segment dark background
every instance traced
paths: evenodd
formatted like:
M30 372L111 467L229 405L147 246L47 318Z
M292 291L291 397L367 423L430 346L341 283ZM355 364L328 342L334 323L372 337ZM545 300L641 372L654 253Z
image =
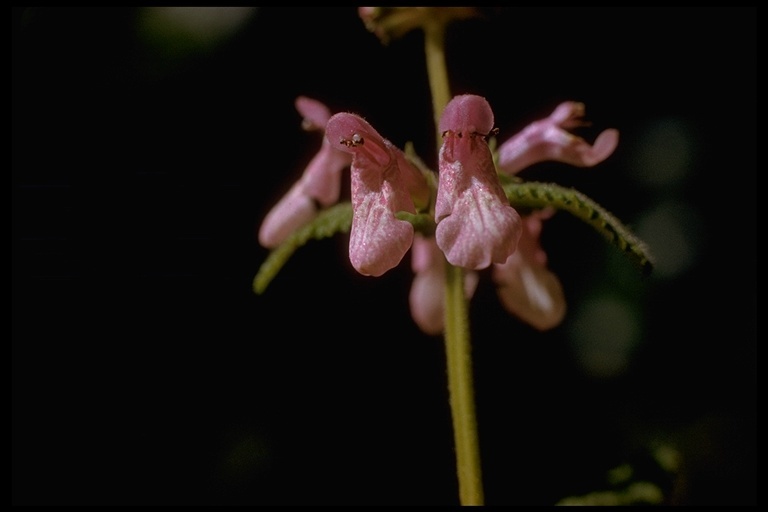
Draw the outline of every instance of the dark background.
M379 279L360 277L347 261L344 235L300 248L262 297L251 292L251 281L267 254L254 237L262 216L300 173L320 142L302 130L292 101L301 93L364 116L385 136L401 147L410 139L427 162L434 166L434 139L420 33L414 32L384 48L361 24L354 8L262 8L216 46L197 44L147 29L137 8L14 8L12 62L12 324L12 504L456 504L457 495L442 341L421 334L409 318L407 296L411 278L408 260ZM607 488L606 472L626 462L634 468L633 481L653 481L673 504L756 505L756 248L755 244L756 8L489 9L489 19L456 24L449 33L448 58L454 92L484 94L493 106L502 139L569 99L584 101L594 127L582 133L586 138L609 126L621 130L617 153L595 169L579 170L560 164L540 164L527 177L575 186L631 225L661 201L673 198L693 256L680 270L643 277L588 227L564 213L549 222L542 240L571 307L563 326L540 334L504 312L485 273L471 305L480 437L487 504L545 504ZM622 367L601 375L583 364L577 344L579 305L604 294L620 296L635 318L636 344ZM685 177L653 184L638 177L637 155L674 155L685 152ZM669 119L685 130L687 147L647 135ZM677 468L667 473L649 455L661 444L680 456ZM646 240L658 257L675 259L676 239Z

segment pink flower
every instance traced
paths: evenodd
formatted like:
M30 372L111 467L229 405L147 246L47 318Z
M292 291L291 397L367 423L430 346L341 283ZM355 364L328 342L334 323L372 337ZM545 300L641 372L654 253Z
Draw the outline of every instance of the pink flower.
M267 248L274 248L284 241L292 232L310 222L317 214L320 207L327 207L339 201L342 169L350 165L351 159L350 155L333 146L324 138L320 149L307 166L302 176L269 212L260 226L258 238L261 245ZM303 127L308 130L323 130L331 115L327 107L321 103L310 98L301 96L296 99L296 108L304 118Z
M445 309L445 257L437 245L434 237L426 237L416 233L413 243L411 254L411 263L414 277L409 294L409 303L412 317L419 328L426 334L435 335L442 333L445 325L444 313ZM468 299L472 297L478 283L479 276L477 272L471 271L466 271L464 277L465 295Z
M517 251L504 262L493 266L492 278L496 285L498 295L505 309L539 330L545 330L555 327L563 320L566 310L566 303L560 280L547 267L547 256L540 243L543 221L551 217L555 212L551 207L524 216L522 220L523 227ZM535 122L499 146L498 166L500 171L512 175L533 164L546 160L554 160L582 167L593 166L610 156L618 144L618 131L614 129L603 130L592 146L582 138L569 133L564 129L583 126L584 104L576 102L564 102L557 107L549 117Z
M619 135L616 129L607 129L600 134L592 145L583 139L566 131L566 129L587 125L582 119L585 112L584 103L569 101L560 104L549 117L533 123L505 142L499 148L498 168L502 173L512 175L527 167L539 162L549 160L562 162L581 167L591 167L604 160L613 153L618 144Z
M545 330L558 326L565 316L566 304L562 287L558 277L547 268L547 253L541 248L540 237L543 221L556 213L551 207L533 212L522 218L523 229L517 251L510 256L505 263L492 265L492 278L497 287L497 292L501 302L505 309L527 323L540 330Z
M511 238L517 236L511 253L500 262L491 255L491 274L501 303L507 311L539 330L551 329L561 323L566 313L565 297L559 278L547 268L547 254L542 248L540 238L544 222L556 213L552 207L534 211L510 223L503 214L508 201L495 180L495 170L483 136L493 128L493 115L484 99L475 96L459 96L446 107L441 124L445 139L440 158L440 177L436 209L437 239L416 237L413 244L412 267L415 274L409 297L412 317L421 330L428 334L439 334L444 328L444 284L445 261L439 249L455 256L454 261L462 261L467 268L482 268L488 254L493 254L491 247L472 249L474 243L482 245L486 238L486 226L498 218L492 212L501 211L502 226L510 225ZM550 117L533 123L499 147L499 170L512 175L528 166L543 160L555 160L582 167L595 165L611 155L618 143L618 131L611 129L602 131L593 146L564 129L583 126L584 105L576 102L567 102L558 106ZM465 275L465 294L470 299L477 285L478 273L469 271ZM460 232L459 236L449 239L441 228L446 229L447 210L455 216L456 225L449 227ZM482 263L476 267L467 264L472 254L483 256L475 259ZM485 222L472 221L461 224L460 219L472 219L474 215ZM503 247L503 237L490 238ZM476 206L480 213L471 213ZM449 126L463 128L450 130ZM481 169L474 174L468 172Z
M395 214L400 211L416 213L416 204L423 207L427 204L430 192L426 180L419 170L408 161L403 153L390 142L382 137L367 121L352 113L339 113L330 118L326 127L326 136L331 143L344 151L352 154L351 173L351 186L353 217L350 235L349 256L353 267L363 275L378 276L397 265L411 246L414 236L414 228L409 222L397 219Z
M559 278L547 268L547 257L540 240L543 222L556 212L551 207L521 215L510 205L499 180L487 139L494 131L494 115L487 101L478 95L455 96L446 106L439 124L444 139L439 154L439 177L434 208L436 226L434 236L416 234L412 223L397 218L397 212L424 213L429 205L431 189L426 177L399 149L379 134L367 121L352 113L331 114L323 104L305 97L298 98L295 105L304 118L305 129L326 130L321 148L299 180L268 214L260 228L259 239L264 246L274 248L295 230L311 221L321 209L339 201L341 170L350 165L353 216L350 230L349 257L354 268L363 275L379 276L398 265L411 247L414 278L409 295L412 318L423 332L434 335L444 331L445 262L464 268L466 298L473 296L480 275L475 271L489 267L503 308L539 330L551 329L562 321L567 307ZM535 163L549 159L583 167L595 165L611 155L618 143L618 130L604 130L592 145L565 129L583 126L584 104L565 101L549 117L532 123L499 147L498 171L512 175Z
M501 186L486 139L493 128L494 120L493 113L487 101L483 97L472 95L461 95L453 98L446 107L442 115L439 128L443 135L443 142L439 156L439 181L435 208L436 234L437 243L451 264L470 269L483 269L494 263L503 263L515 250L521 234L520 216L510 205Z

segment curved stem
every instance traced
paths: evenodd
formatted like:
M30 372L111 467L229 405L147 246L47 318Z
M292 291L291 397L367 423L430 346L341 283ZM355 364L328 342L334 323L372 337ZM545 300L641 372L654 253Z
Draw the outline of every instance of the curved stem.
M449 391L454 433L460 501L462 505L483 505L484 499L474 398L473 375L467 301L465 296L462 269L449 264L446 271L445 322L445 342Z

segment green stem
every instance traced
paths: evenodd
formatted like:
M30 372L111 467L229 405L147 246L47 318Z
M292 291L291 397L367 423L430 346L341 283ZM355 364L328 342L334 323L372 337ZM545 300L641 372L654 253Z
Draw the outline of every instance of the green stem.
M473 372L469 326L468 305L464 290L463 269L446 263L445 328L444 333L449 393L453 427L460 501L461 505L484 505L484 498L474 397ZM444 49L445 20L437 19L424 25L426 61L432 98L438 150L442 139L439 129L439 121L445 107L451 99Z
M464 291L463 269L450 265L446 265L445 328L444 334L446 351L448 383L454 433L460 501L462 505L484 505L479 447L473 388L473 367L469 329L468 306Z
M451 98L447 70L445 60L444 38L445 32L445 21L438 19L431 23L426 23L423 27L425 42L426 62L432 99L434 120L437 133L437 143L439 148L441 138L441 134L439 130L439 123L443 110Z

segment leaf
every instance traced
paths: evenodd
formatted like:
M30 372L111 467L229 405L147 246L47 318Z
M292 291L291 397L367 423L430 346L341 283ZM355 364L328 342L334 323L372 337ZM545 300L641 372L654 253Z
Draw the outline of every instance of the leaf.
M397 219L406 221L412 224L415 230L416 231L426 236L430 236L434 235L436 226L434 221L434 217L425 213L415 214L405 211L398 211L395 215Z
M596 202L577 190L548 183L508 181L502 184L511 206L518 207L541 208L548 206L567 211L595 228L601 235L618 248L638 266L644 275L648 275L652 271L653 263L646 245L614 216Z
M297 249L312 239L321 239L330 237L338 233L348 233L351 226L352 218L352 206L350 202L344 202L333 206L320 212L313 221L292 233L283 243L270 252L267 258L262 264L253 281L253 289L256 294L262 294L270 283Z

